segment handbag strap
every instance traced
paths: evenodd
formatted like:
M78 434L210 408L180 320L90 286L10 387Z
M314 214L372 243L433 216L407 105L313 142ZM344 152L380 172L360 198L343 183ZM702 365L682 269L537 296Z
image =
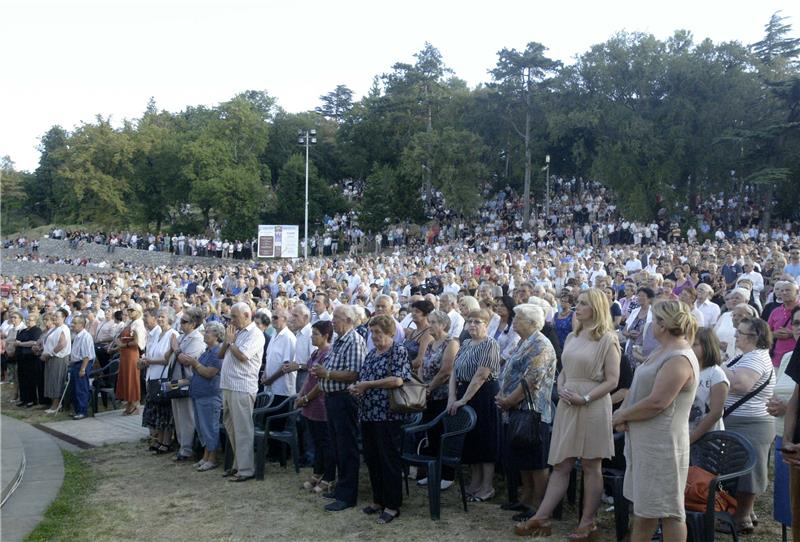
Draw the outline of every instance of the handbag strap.
M535 412L533 398L527 383L523 377L520 382L522 386L526 402L529 410Z
M726 418L743 404L755 396L763 390L768 384L771 380L774 370L775 369L771 369L768 378L759 386L737 401L725 410L723 414L723 418Z

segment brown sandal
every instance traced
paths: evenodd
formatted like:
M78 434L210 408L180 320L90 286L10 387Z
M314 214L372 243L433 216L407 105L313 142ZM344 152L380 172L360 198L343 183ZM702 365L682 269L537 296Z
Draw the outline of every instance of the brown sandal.
M546 537L552 535L552 529L550 519L536 519L532 518L527 521L519 523L515 526L515 534L522 536L533 536Z

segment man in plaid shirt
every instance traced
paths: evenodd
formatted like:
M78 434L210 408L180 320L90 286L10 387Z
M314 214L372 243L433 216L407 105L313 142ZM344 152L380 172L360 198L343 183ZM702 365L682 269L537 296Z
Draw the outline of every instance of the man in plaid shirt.
M365 342L354 329L357 316L353 306L341 305L334 310L332 321L334 329L338 336L331 349L323 365L316 365L313 369L318 379L320 388L325 394L325 402L331 439L337 451L337 459L338 481L334 491L326 496L336 500L324 507L329 511L338 511L355 506L357 498L359 463L359 455L357 446L358 430L358 408L356 400L347 390L348 386L357 380L366 352Z

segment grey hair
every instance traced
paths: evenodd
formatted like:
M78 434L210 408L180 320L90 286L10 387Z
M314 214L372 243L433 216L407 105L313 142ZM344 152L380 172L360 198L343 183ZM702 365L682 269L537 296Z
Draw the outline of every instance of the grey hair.
M759 316L757 309L747 303L742 303L735 306L733 310L740 309L747 313L745 317L754 318L758 318Z
M297 310L304 316L309 318L310 319L311 314L308 308L302 303L297 303L293 308L292 310Z
M441 304L441 301L446 301L450 303L451 305L455 305L457 303L457 299L456 295L451 292L444 292L446 293L442 293L439 297L440 301Z
M170 324L174 323L176 315L175 311L172 307L164 306L157 310L157 316L164 315Z
M546 316L544 308L540 305L535 303L526 303L520 304L513 308L516 318L522 318L532 323L537 331L541 330L544 325Z
M334 312L339 311L348 319L351 324L355 324L358 320L359 316L354 307L350 305L341 304L335 308Z
M377 296L376 296L374 300L374 304L376 304L381 301L383 300L387 300L388 301L390 306L394 306L394 301L392 297L389 295L385 294L381 294Z
M250 305L244 302L236 302L231 308L231 310L235 310L246 316L251 317L252 315L252 311Z
M431 312L428 316L428 320L429 324L437 324L441 325L445 333L449 333L452 323L452 322L448 314L443 311L437 309Z
M73 324L76 321L80 321L81 325L85 326L86 322L86 318L84 316L80 315L75 315L72 320ZM15 314L19 315L19 313L12 313Z
M205 324L204 326L205 332L211 332L215 334L220 342L224 339L226 331L224 327L221 323L214 321Z
M472 296L464 296L458 301L465 303L470 312L477 310L480 310L480 305L476 298Z
M536 296L532 296L528 298L527 304L537 306L546 312L552 310L552 305L546 300L542 298Z
M707 292L705 293L713 294L713 288L709 285L705 283L701 283L697 286L696 290L701 291L701 290Z
M196 328L202 325L204 321L204 315L202 310L196 307L191 307L184 310L183 313L185 317L189 318L191 322L194 326Z

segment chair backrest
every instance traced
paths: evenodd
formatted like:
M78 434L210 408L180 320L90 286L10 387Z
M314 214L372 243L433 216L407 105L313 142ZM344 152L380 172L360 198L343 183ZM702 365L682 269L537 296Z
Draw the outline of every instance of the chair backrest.
M738 477L748 472L754 468L756 461L756 454L749 440L741 434L730 431L712 431L705 434L691 446L691 465L697 466L716 475L728 478L722 481L722 485L728 492L735 493Z
M257 394L255 399L254 408L258 408L267 407L271 405L274 395L272 391L266 390Z
M470 431L475 427L477 420L477 415L472 407L465 405L458 410L455 415L450 415L445 412L442 419L443 427L443 433L441 439L440 453L442 458L447 458L451 460L460 460L466 435Z

